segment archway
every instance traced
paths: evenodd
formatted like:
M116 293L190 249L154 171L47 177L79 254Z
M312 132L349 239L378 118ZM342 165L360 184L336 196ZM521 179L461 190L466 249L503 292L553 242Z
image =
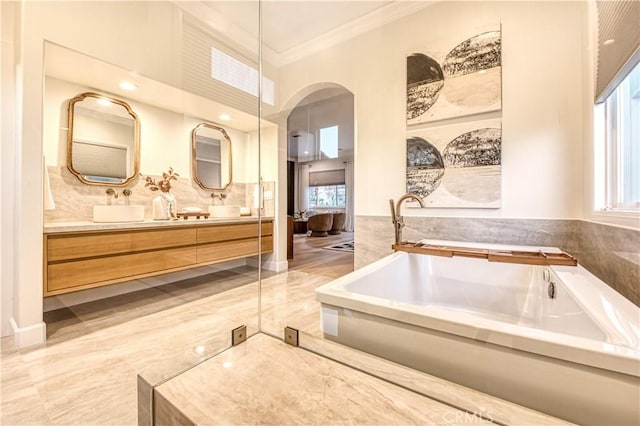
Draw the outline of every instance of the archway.
M347 233L353 242L353 231L354 197L355 187L353 178L355 133L353 93L342 86L331 83L320 83L309 86L300 91L289 101L290 109L286 109L287 167L287 214L296 218L295 230L303 235L306 231L306 219L315 214L332 214L335 219L333 232ZM346 242L344 236L326 238L326 245L330 245L332 241ZM317 246L322 243L315 241L312 246ZM296 244L304 249L305 245ZM350 270L353 264L351 259Z

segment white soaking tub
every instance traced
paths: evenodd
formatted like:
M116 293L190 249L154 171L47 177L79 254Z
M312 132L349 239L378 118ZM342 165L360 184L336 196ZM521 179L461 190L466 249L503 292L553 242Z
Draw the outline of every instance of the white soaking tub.
M486 260L458 257L452 258L397 252L318 288L315 295L322 305L323 332L326 338L425 372L576 423L596 425L640 425L640 309L580 266L538 266L490 262ZM425 243L513 250L539 248L424 240ZM554 299L548 295L551 282L555 290Z

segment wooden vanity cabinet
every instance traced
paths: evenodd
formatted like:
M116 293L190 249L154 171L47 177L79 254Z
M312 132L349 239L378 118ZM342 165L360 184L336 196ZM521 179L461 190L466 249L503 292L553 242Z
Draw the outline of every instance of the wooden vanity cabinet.
M198 244L196 254L198 263L207 263L249 256L256 254L258 231L256 224L237 224L220 229L210 228L201 228L197 230L197 238ZM270 222L261 224L262 242L262 253L271 252L273 247L273 224Z
M44 234L44 296L56 295L195 267L229 260L258 255L258 221L252 222L217 224L201 224L190 226L165 227L138 229L71 232ZM261 253L273 252L273 222L261 223Z

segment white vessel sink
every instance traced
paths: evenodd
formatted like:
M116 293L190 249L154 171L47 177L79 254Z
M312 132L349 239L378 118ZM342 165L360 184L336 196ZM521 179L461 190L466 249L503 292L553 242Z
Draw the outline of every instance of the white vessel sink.
M144 205L95 205L93 208L93 221L100 223L127 222L142 222L144 219Z
M209 206L208 208L210 215L210 217L215 218L229 218L240 217L240 206Z

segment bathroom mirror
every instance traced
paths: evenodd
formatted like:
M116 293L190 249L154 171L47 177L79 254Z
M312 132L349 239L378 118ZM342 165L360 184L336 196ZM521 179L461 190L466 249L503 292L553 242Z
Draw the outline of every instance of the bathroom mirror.
M223 128L207 123L201 123L192 130L192 160L193 178L198 185L203 189L210 190L223 190L231 183L232 175L231 139Z
M67 168L84 183L94 185L125 186L139 174L139 119L126 102L112 97L90 92L85 92L70 100L68 111Z

